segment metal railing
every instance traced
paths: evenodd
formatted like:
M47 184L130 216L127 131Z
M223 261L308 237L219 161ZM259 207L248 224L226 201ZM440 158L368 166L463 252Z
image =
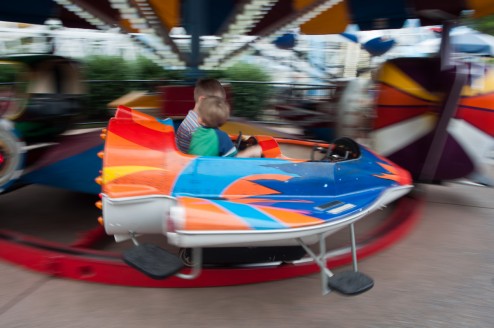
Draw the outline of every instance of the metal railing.
M219 79L225 85L230 85L231 98L248 96L257 97L256 86L269 89L266 100L256 120L276 124L286 124L291 123L280 118L275 107L280 104L296 104L301 106L309 102L330 102L337 99L341 83L328 82L327 84L291 82L235 81ZM80 96L80 101L82 105L82 112L78 118L77 123L82 125L95 124L106 122L111 115L111 111L106 105L133 90L138 90L156 94L160 92L159 87L174 85L194 85L194 81L178 80L85 80L80 83L85 84L86 93ZM18 82L1 82L0 86L16 86ZM246 92L242 92L245 87ZM24 97L29 96L24 93Z

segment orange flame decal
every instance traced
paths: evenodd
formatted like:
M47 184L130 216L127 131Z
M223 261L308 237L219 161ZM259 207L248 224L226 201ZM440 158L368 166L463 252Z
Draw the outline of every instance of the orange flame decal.
M389 164L382 163L378 163L379 165L385 169L389 173L384 173L377 175L373 175L379 178L391 180L396 182L401 185L408 185L412 184L412 181L411 176L409 172L397 166Z
M229 199L240 198L247 196L257 196L279 194L280 192L276 190L269 188L263 186L256 183L257 180L270 180L285 181L290 180L293 176L284 175L280 174L258 174L245 177L235 181L226 188L222 193L222 197Z

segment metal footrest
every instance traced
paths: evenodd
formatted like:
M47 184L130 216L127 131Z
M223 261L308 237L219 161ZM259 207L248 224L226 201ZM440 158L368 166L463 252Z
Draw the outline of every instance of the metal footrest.
M367 291L373 287L374 283L372 279L366 275L360 272L350 271L343 272L337 273L331 277L328 278L328 284L329 288L335 291L345 295L351 296L360 294Z
M180 259L175 255L153 244L143 244L134 247L123 252L123 258L124 262L145 274L154 279L164 279L174 275L182 269L184 265Z

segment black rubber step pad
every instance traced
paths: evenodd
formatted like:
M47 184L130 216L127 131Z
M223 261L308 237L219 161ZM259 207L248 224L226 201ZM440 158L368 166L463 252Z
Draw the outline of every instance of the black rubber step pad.
M374 282L371 278L364 274L360 272L350 271L344 271L334 275L328 279L328 284L329 288L335 291L345 295L351 296L360 294L369 290L374 286Z
M172 276L181 270L184 266L183 262L175 255L153 244L142 244L123 252L123 258L124 262L145 274L154 279L163 279Z

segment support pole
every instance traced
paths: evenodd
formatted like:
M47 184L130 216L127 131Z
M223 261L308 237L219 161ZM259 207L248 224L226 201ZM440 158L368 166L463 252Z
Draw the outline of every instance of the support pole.
M444 102L440 113L439 120L435 128L431 144L425 159L420 176L420 181L427 182L433 182L435 176L445 147L448 135L447 129L450 121L456 113L460 99L462 89L466 82L466 76L462 65L458 64L454 69L454 75L454 79L445 96L446 98Z
M441 111L433 135L432 141L425 159L420 175L419 180L425 182L433 182L435 176L445 147L448 135L447 129L451 119L456 113L460 99L462 89L466 82L466 75L464 71L464 65L457 63L453 63L451 57L452 51L451 46L450 33L455 24L453 21L446 21L443 25L442 35L440 49L440 56L441 74L447 81L450 74L455 74L451 83L445 91L445 99L442 104Z
M205 0L196 0L192 1L190 0L185 3L186 5L185 9L186 11L190 27L189 32L191 36L191 50L188 62L187 64L189 71L190 78L195 80L200 76L199 65L201 59L200 48L200 36L205 34L205 21L206 9L207 11Z
M450 34L452 29L457 24L453 21L449 20L444 22L442 28L441 40L440 47L440 51L441 71L445 71L455 65L454 64L451 59L452 50L451 39Z
M352 259L352 260L354 272L357 272L358 270L357 256L356 245L356 240L355 236L354 223L350 224L351 245Z
M202 270L202 248L192 248L192 268L190 273L186 274L181 273L177 273L176 276L182 279L192 280L198 277L200 274Z
M297 238L298 243L301 245L308 254L316 263L319 266L320 270L321 281L322 295L326 295L331 291L328 286L328 278L334 276L333 272L327 268L326 259L326 240L323 234L319 234L319 255L315 254L303 241L301 238Z

